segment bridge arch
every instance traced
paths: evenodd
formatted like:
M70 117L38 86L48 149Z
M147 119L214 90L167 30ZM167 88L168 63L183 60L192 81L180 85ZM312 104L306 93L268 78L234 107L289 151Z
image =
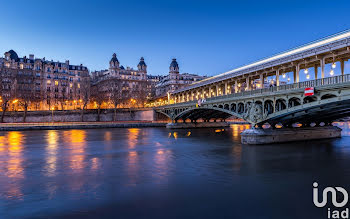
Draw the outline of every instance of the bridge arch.
M276 111L280 111L286 109L287 107L286 100L282 98L276 100L275 109Z
M272 100L270 99L268 99L264 101L264 111L267 112L268 115L273 113L274 111L274 104Z
M200 107L196 108L190 108L178 114L173 118L176 120L181 119L185 121L188 119L193 120L203 119L204 121L208 121L212 119L216 120L217 119L226 119L232 116L239 117L237 118L242 118L242 116L236 113L226 109L214 107Z
M326 94L322 96L321 95L321 100L332 98L337 97L335 94Z
M301 105L301 100L297 97L293 97L289 99L288 102L288 108L290 108L296 106Z
M303 102L304 104L313 102L317 101L317 97L315 96L306 96L308 97L304 97Z

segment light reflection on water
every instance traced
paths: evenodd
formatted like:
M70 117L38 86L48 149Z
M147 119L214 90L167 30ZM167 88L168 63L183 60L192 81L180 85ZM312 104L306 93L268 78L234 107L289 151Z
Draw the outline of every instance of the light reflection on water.
M214 218L224 212L222 216L240 217L239 210L249 205L258 211L268 211L261 206L276 204L279 210L268 218L282 218L281 214L288 208L279 201L286 196L294 203L299 203L298 208L302 212L318 213L313 208L309 208L308 190L310 182L316 179L325 184L350 185L350 138L350 123L338 123L343 129L343 138L330 140L259 146L245 146L240 144L240 133L250 125L233 125L225 129L178 130L174 131L160 128L130 129L68 130L33 131L23 132L0 132L0 204L4 202L5 212L0 212L6 218L28 216L39 217L60 216L76 212L84 217L91 210L105 205L113 207L104 210L113 214L125 210L113 204L119 203L132 208L134 212L142 212L153 203L162 207L159 211L169 212L174 204L180 207L192 206L191 209L198 214L193 216ZM229 202L230 206L219 210L208 207L203 210L202 206L226 206ZM297 192L304 191L297 196L289 188L295 188ZM251 218L260 216L249 211ZM136 219L144 216L136 214Z

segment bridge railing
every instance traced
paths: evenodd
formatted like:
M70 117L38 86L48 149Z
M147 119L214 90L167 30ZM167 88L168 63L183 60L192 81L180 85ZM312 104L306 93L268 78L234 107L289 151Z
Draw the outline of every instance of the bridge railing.
M331 77L302 82L271 87L247 91L225 95L209 98L208 97L207 101L213 101L227 98L249 96L259 94L268 93L272 92L290 90L303 88L312 87L317 87L326 85L339 84L343 83L350 82L350 74L345 74L347 75L342 75ZM198 101L188 101L186 102L178 103L175 105L179 105L192 103L196 103Z

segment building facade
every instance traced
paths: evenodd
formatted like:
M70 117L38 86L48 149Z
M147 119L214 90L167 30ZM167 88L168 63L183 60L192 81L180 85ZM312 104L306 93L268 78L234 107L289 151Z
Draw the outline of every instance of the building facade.
M90 78L88 68L82 65L71 65L68 60L64 62L48 61L44 58L35 58L32 54L27 57L19 57L15 51L11 50L4 53L4 58L0 58L0 81L1 103L8 103L8 110L60 110L77 109L81 107L89 94L90 82Z
M156 97L162 97L167 95L167 93L172 92L178 89L183 88L193 83L201 80L207 77L205 76L201 76L193 74L185 73L179 73L179 66L176 60L177 59L172 59L172 61L169 67L169 74L166 76L162 77L160 81L155 87L155 91Z
M122 107L129 107L142 106L149 99L150 99L155 92L154 88L156 83L160 80L159 76L155 76L147 75L147 66L143 57L141 57L136 69L122 66L117 58L117 55L114 53L109 63L109 69L92 72L92 81L91 94L94 100L95 106L105 108L115 107L119 106Z

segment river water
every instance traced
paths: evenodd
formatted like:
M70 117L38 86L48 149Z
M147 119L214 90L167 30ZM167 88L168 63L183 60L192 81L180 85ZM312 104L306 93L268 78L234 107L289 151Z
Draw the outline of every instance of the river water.
M319 187L340 186L350 190L350 123L339 123L343 130L343 137L338 139L258 146L241 146L239 133L250 126L244 125L233 125L226 129L169 130L164 128L73 130L22 131L0 132L0 218L279 218L327 218L327 209L315 207L312 200L312 183L317 180Z

